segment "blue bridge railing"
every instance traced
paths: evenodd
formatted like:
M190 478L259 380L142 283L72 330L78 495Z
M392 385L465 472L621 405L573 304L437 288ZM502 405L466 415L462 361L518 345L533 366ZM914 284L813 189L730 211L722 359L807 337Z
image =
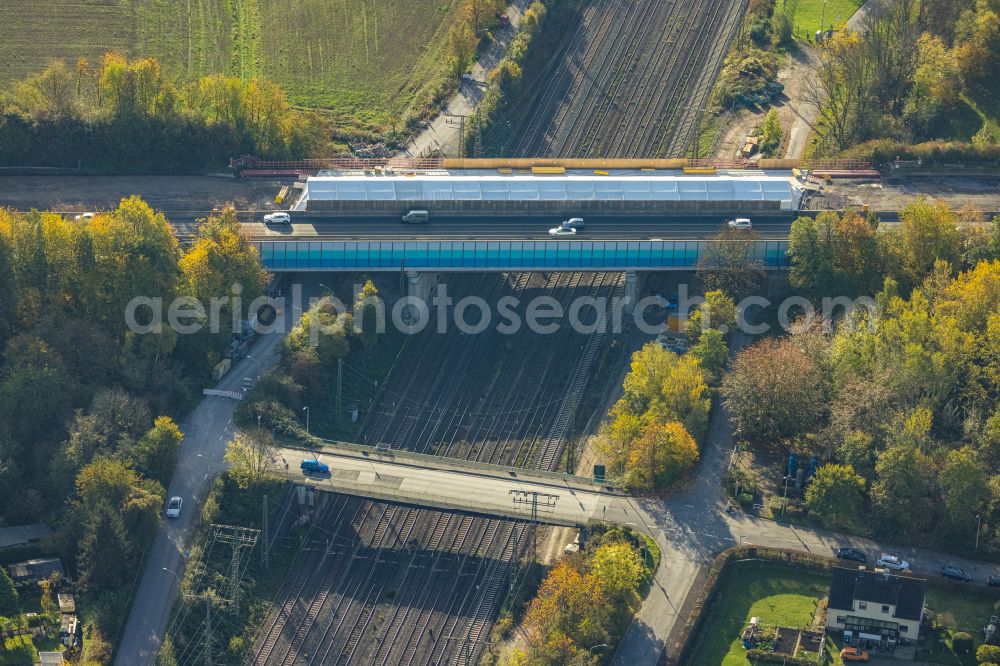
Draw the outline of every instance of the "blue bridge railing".
M394 270L475 271L574 271L678 270L693 269L707 246L718 241L678 240L641 240L619 241L584 240L501 240L479 241L468 240L340 241L301 241L256 241L264 267L273 271L390 271ZM755 259L770 271L788 268L786 240L762 240L753 242L751 251Z

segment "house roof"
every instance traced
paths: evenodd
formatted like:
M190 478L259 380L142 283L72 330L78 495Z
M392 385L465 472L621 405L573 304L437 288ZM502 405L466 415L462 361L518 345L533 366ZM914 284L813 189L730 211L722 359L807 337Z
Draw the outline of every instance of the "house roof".
M852 569L836 567L833 571L829 596L828 607L833 609L854 611L854 601L863 601L881 605L885 604L895 607L893 618L920 621L923 611L926 588L926 584L924 580L858 569Z
M45 559L35 559L14 563L7 566L8 570L12 578L16 581L22 580L33 577L38 581L48 578L55 572L65 575L61 560L57 558L47 558Z
M34 524L6 527L0 528L0 548L24 545L37 541L46 536L52 533L51 528L44 524Z

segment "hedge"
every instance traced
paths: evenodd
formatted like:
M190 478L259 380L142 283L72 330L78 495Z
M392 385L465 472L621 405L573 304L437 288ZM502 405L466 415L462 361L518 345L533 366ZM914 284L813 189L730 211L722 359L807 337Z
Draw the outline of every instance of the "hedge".
M870 162L876 165L888 166L897 158L906 161L920 160L923 166L935 166L961 164L965 166L1000 166L1000 145L988 145L978 146L970 143L956 142L932 141L916 144L906 144L887 139L882 139L860 144L841 153L840 157Z

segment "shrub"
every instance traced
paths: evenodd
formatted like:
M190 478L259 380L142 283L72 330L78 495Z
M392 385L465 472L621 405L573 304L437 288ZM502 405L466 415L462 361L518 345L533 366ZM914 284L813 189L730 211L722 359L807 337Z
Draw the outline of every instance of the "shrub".
M955 654L969 654L972 652L974 645L974 640L972 635L966 632L957 632L952 635L952 649Z
M992 663L1000 662L1000 647L992 645L980 645L976 652L976 659L980 662L994 662Z

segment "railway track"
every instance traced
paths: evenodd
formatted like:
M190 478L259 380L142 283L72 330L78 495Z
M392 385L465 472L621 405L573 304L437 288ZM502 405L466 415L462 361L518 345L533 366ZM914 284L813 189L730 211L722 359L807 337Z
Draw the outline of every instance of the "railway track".
M247 662L254 664L441 664L474 662L508 590L515 563L527 541L525 523L502 519L489 519L338 498L337 509L327 514L317 534L331 533L326 542L313 533L309 555L301 554ZM595 362L585 339L565 325L552 335L538 335L526 329L508 337L490 328L480 335L464 336L457 332L416 336L362 425L368 443L471 459L552 468L558 464L565 438L557 434L568 426L575 398L565 398L582 392L588 372L585 359ZM470 293L529 300L533 295L553 294L565 311L575 296L612 296L621 285L620 274L522 274L474 276L454 286L455 299Z
M654 157L683 155L691 141L699 108L704 106L747 0L642 0L606 3L593 0L584 7L577 25L569 28L546 69L525 88L519 103L512 105L520 115L502 120L512 125L512 139L502 152L515 156L598 157Z

